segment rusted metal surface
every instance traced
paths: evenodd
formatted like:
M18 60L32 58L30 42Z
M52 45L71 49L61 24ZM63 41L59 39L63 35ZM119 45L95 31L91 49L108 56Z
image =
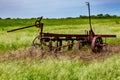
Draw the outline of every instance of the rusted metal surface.
M74 47L79 50L82 46L86 45L86 44L91 46L91 50L94 52L100 52L102 49L104 44L103 43L102 37L109 38L115 38L116 36L117 35L107 34L100 34L102 35L96 34L94 33L92 27L91 23L90 10L90 6L89 2L86 2L86 3L88 6L89 18L90 30L86 32L88 33L84 34L62 34L48 33L44 33L43 30L43 23L41 23L42 17L42 16L36 20L35 25L33 25L25 27L20 28L7 31L8 32L12 32L14 31L23 29L28 28L35 26L40 29L38 30L40 31L38 36L34 39L32 44L34 45L32 46L39 47L43 48L43 46L47 46L49 49L49 51L54 51L56 53L58 51L62 50L63 47L66 47L67 50L69 50L73 48L75 43L76 46ZM66 45L63 45L63 41L66 41Z
M76 37L85 38L91 35L83 34L61 34L49 33L42 33L44 37L59 37L57 36L62 37ZM107 37L111 37L109 38L113 37L116 37L116 35L108 34L105 34L101 35L94 35L94 36Z
M60 34L48 33L43 33L43 36L46 37L87 37L89 35L81 34Z
M103 42L101 37L97 36L95 37L94 37L92 41L91 46L93 52L100 52L102 50L103 46Z
M41 28L42 25L43 27L43 23L41 23L41 21L43 17L41 16L40 18L36 18L38 19L36 20L34 25L27 26L20 28L9 30L6 32L11 32L19 30L28 28L36 26L36 27ZM42 30L44 29L40 29ZM42 32L43 31L41 31L41 32Z
M110 38L115 38L116 36L117 35L109 34L105 34L103 35L94 35L97 36Z
M36 25L32 25L30 26L24 27L11 30L10 30L6 32L11 32L19 30L28 28L33 27Z

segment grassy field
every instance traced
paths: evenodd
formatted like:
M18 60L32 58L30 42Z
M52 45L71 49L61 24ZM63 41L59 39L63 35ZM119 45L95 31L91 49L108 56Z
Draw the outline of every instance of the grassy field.
M0 20L0 35L1 33L0 40L0 52L3 53L6 51L11 50L15 50L19 48L24 48L31 45L31 43L35 36L37 36L39 32L38 33L38 29L34 27L32 28L27 29L19 31L16 31L11 33L7 33L7 29L8 30L12 29L26 26L31 25L33 25L35 21L35 19L22 19L24 20L18 19L13 19L11 20ZM85 34L85 30L89 30L89 28L88 19L55 19L57 20L53 19L52 20L50 19L45 19L42 21L44 24L44 32L57 33L74 34ZM116 21L120 21L120 19L93 19L92 21L93 25L93 29L96 34L115 34L117 35L117 39L107 39L108 42L113 43L119 43L120 39L119 37L120 24L116 23Z
M0 79L3 80L50 80L120 80L120 63L119 65L120 60L120 56L118 53L118 55L108 58L101 62L94 60L92 62L88 63L82 62L84 61L74 59L70 60L65 58L63 58L60 60L50 57L43 59L32 59L34 60L27 58L29 59L12 60L8 58L8 60L2 62L1 60L0 63ZM34 23L35 19L13 19L9 20L0 20L0 54L4 54L4 53L16 50L22 50L31 45L32 41L33 40L35 36L37 36L39 32L37 28L35 28L35 27L23 30L10 33L7 33L7 30L26 26L35 24ZM88 19L45 19L42 21L44 24L44 32L58 33L73 34L84 34L85 32L85 30L89 30L89 28ZM120 23L119 25L120 19L92 19L92 23L93 29L96 34L116 34L117 36L117 38L113 39L107 39L107 42L110 44L120 44Z
M80 61L74 60L70 60L66 59L58 60L51 58L46 59L42 60L30 60L10 61L2 63L0 63L0 79L3 80L36 80L120 80L120 63L119 65L120 59L120 55L107 59L103 62L101 62L93 61L92 63L88 64L84 63Z

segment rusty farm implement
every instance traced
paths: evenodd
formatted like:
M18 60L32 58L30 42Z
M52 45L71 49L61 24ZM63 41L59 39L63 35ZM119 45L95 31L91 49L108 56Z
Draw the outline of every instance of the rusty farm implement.
M35 27L39 28L39 35L36 37L35 38L32 43L35 46L43 48L45 46L47 46L50 52L51 51L57 52L59 51L64 47L66 47L67 50L71 49L75 43L73 42L76 42L75 48L78 49L79 49L83 46L86 45L90 45L93 52L100 52L103 48L105 44L103 42L102 38L105 37L112 38L116 37L116 35L112 35L108 34L100 35L94 33L92 27L91 23L90 10L90 6L89 2L86 2L87 6L88 4L89 21L90 26L90 30L88 31L84 34L62 34L48 33L44 33L43 30L43 23L41 23L42 17L38 18L35 23L34 25L29 26L20 28L7 31L8 32L12 32L14 31L23 29L32 27L37 26ZM66 45L63 45L63 41L67 43Z

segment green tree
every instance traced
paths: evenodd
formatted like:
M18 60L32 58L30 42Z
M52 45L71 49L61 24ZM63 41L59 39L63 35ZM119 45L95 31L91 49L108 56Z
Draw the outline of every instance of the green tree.
M12 19L8 17L8 18L5 19Z
M110 18L112 17L108 14L105 14L104 17L106 18Z
M119 17L116 15L111 16L114 18L115 18Z
M97 14L98 19L99 18L103 18L105 16L102 14Z

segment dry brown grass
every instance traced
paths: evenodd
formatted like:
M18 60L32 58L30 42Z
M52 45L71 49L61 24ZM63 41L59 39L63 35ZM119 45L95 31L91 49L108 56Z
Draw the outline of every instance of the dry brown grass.
M26 59L32 59L30 60L38 59L42 59L50 57L58 59L62 59L64 58L72 60L71 59L81 60L87 62L94 60L97 60L102 61L111 56L116 54L120 53L120 45L109 45L105 47L102 52L98 53L93 53L90 48L91 47L86 46L84 47L80 50L74 50L76 49L69 51L64 51L56 53L46 51L41 49L42 48L29 47L23 50L10 51L3 55L0 55L0 62L2 62L8 60L18 60L23 59L21 60Z

